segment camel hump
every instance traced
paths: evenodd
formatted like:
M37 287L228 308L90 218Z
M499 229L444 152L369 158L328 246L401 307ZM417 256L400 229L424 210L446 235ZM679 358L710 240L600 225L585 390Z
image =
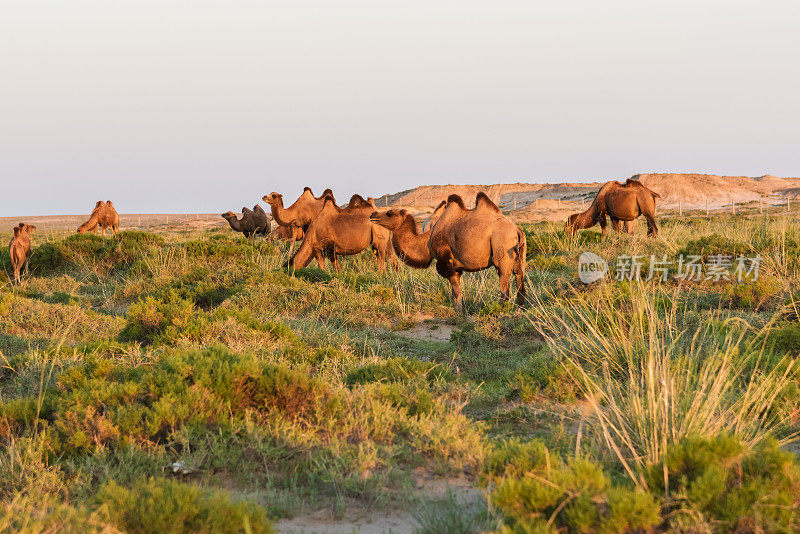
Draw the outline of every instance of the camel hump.
M462 209L466 209L463 200L460 195L454 194L450 194L452 195L449 195L446 201L448 204L453 203L457 205Z
M327 188L323 191L322 196L333 196L333 192L331 188Z
M476 208L479 206L483 206L499 213L502 211L499 208L489 197L486 193L481 191L476 196Z
M351 198L349 202L349 207L372 207L369 202L368 202L361 196L355 193Z
M14 237L16 237L18 236L21 229L21 227L17 226L18 227L14 227Z
M656 193L647 187L638 180L639 179L630 178L626 180L625 186L632 186L641 188L648 192L655 198L660 198L660 195Z
M306 185L303 189L304 192L307 191L313 194L311 188L307 186Z
M108 200L107 199L106 204L107 206L112 207L113 207L113 205L112 201Z

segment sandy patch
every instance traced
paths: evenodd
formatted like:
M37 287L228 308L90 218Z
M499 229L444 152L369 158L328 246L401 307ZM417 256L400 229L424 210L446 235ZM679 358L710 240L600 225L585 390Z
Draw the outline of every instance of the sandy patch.
M312 514L281 520L276 523L277 531L282 534L411 534L420 526L414 517L415 504L409 505L407 510L380 511L367 511L355 504L346 509L342 517L335 517L330 509L321 510ZM484 493L465 478L445 479L423 475L417 475L416 480L418 492L418 502L428 502L444 499L448 490L454 494L458 501L462 503L465 513L477 514L485 503Z
M445 323L430 316L420 315L414 317L418 322L410 328L393 332L397 335L418 341L439 342L449 342L453 331L457 330L456 326Z

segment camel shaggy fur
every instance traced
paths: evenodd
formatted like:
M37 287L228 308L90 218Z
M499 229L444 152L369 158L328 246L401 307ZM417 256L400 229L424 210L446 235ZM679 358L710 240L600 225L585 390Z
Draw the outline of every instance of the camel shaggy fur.
M634 233L637 226L637 219L641 214L645 217L648 227L648 236L657 237L658 231L655 219L656 201L660 196L636 180L628 179L625 184L615 181L608 182L602 186L589 208L584 212L570 215L565 226L566 231L574 236L578 230L590 228L596 224L600 224L602 234L604 237L607 223L606 217L610 217L615 233L624 228L630 234Z
M310 225L306 233L300 248L288 263L295 268L304 268L315 258L323 269L326 257L332 262L335 270L340 271L338 257L357 254L371 246L375 253L380 270L385 272L385 260L387 256L396 268L397 260L392 249L390 232L384 228L371 222L370 217L375 207L358 195L354 195L345 209L338 207L332 198L327 198L322 209Z
M238 220L234 213L230 211L221 215L226 219L231 227L234 231L243 233L248 238L258 235L268 235L271 231L271 223L268 216L264 210L257 203L252 210L245 207L242 208L242 218Z
M516 301L520 305L525 303L524 277L527 247L525 236L517 226L502 214L500 210L485 193L481 192L476 197L475 209L466 209L460 195L450 195L438 221L427 232L420 232L414 218L404 210L390 210L382 214L375 211L371 216L372 221L392 231L392 243L398 255L406 264L416 268L427 268L435 259L437 272L450 281L455 307L462 309L462 296L460 279L463 272L474 272L493 267L497 270L500 282L501 299L505 301L509 299L511 275L515 276L518 291Z
M9 244L9 249L13 270L13 281L19 283L21 276L21 271L24 269L27 274L29 266L29 260L31 253L31 235L37 226L20 223L14 230L14 236Z
M106 228L110 228L114 236L116 236L120 220L119 216L112 202L109 200L104 202L100 201L97 202L87 221L78 227L77 233L83 233L90 232L97 233L98 226L104 237Z

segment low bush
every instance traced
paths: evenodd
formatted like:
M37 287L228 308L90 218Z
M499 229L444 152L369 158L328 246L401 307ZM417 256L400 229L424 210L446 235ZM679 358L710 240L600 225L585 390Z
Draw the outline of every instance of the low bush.
M230 533L253 533L268 534L274 532L264 509L249 501L234 501L223 491L209 492L196 486L168 480L151 479L134 484L130 487L122 487L113 482L106 485L97 493L96 505L106 507L109 521L125 532L138 533L162 532L179 533L211 532Z

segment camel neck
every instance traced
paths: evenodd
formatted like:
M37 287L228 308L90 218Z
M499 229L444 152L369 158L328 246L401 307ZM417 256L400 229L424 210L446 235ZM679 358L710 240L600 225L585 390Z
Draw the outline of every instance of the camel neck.
M433 257L428 246L428 242L431 232L419 233L415 222L411 216L407 216L398 228L392 233L392 243L399 257L407 264L416 268L425 268L429 266L433 259Z
M272 216L276 223L282 226L290 226L291 222L291 218L286 217L288 210L284 209L282 200L278 200L277 202L270 204Z

